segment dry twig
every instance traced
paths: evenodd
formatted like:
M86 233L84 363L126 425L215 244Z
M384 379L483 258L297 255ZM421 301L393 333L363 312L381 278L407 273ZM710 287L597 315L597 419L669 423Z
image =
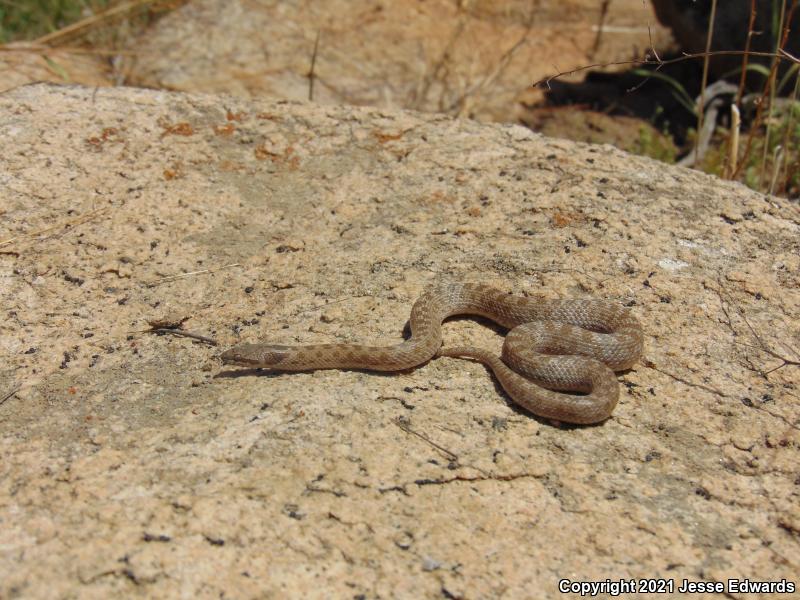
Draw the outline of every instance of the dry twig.
M186 278L196 276L202 274L210 274L229 268L243 266L239 263L233 263L214 269L207 269L186 273L165 277L147 284L147 287L153 287L162 283Z

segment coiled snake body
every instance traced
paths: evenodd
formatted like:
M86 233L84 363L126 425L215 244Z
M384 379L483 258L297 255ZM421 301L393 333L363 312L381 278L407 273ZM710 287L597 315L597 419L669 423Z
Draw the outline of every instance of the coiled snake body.
M557 300L510 295L484 284L454 283L437 285L426 290L413 305L409 322L412 335L408 340L390 347L359 344L323 344L294 346L266 343L236 345L220 356L225 364L289 371L350 368L383 371L396 371L415 367L437 356L475 358L490 367L506 392L517 404L542 417L580 424L596 423L609 417L617 403L619 391L614 371L629 369L642 354L643 336L639 322L627 309L608 301L589 299L567 299ZM501 358L474 347L442 348L441 324L446 317L464 314L484 316L509 329L503 347ZM566 394L562 391L573 391L581 394Z

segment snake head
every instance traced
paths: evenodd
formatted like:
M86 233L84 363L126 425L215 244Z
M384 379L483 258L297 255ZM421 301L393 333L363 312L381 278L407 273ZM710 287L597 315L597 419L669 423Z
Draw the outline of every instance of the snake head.
M271 344L246 344L238 345L222 353L221 358L224 364L250 367L257 368L279 368L281 362L288 357L292 347L283 345Z

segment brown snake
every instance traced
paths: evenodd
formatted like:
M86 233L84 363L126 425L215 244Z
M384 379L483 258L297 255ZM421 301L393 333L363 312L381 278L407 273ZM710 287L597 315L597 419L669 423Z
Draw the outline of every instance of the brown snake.
M407 341L391 346L375 346L360 344L324 344L293 346L266 343L237 345L220 355L225 364L288 371L327 369L361 369L381 371L396 371L415 367L437 356L475 358L490 367L506 392L515 402L536 415L565 422L586 424L599 422L609 417L618 400L619 390L614 371L629 369L642 354L643 336L639 322L627 309L608 301L589 299L551 299L510 295L484 284L470 283L440 284L427 289L413 305L409 322L412 335ZM442 348L441 324L447 317L462 314L484 316L509 329L502 349L502 359L483 350L471 347ZM564 394L565 389L581 394Z

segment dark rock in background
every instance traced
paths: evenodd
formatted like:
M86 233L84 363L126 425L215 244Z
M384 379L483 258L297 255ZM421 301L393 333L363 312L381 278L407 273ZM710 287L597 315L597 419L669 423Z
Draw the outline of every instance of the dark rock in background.
M698 124L696 114L686 106L700 95L704 60L700 57L668 62L687 54L703 53L706 47L707 27L711 11L711 0L651 0L657 16L662 24L671 29L677 46L668 53L656 48L665 64L658 66L635 67L620 73L590 71L582 82L567 82L556 79L550 81L545 104L551 107L578 105L610 115L634 116L649 121L660 131L668 132L679 146L685 144L689 131ZM716 51L744 51L747 42L751 0L724 0L717 3L711 50ZM773 14L773 0L757 0L750 51L772 53L781 30L777 26L779 15ZM714 55L709 62L708 84L724 79L738 86L743 59L742 54ZM794 56L800 55L800 3L792 14L787 10L786 19L791 21L791 30L784 49ZM746 80L746 91L760 94L764 89L765 75L749 68ZM750 55L748 65L758 63L770 68L772 57ZM778 67L780 77L793 65L789 59L783 59ZM786 85L779 93L786 95L794 85ZM786 0L787 7L791 8L792 2Z
M670 29L681 51L692 54L705 52L712 0L651 0L659 22ZM725 0L717 3L711 47L712 51L742 51L746 48L752 0ZM750 50L760 52L774 52L782 30L777 30L781 2L770 0L755 0L756 12ZM709 82L722 78L738 80L742 61L742 55L712 56L709 66ZM785 19L791 18L790 32L784 49L795 57L800 53L800 5L791 15L787 14L793 3L786 0L787 12ZM763 75L748 71L747 86L752 91L760 91L764 82ZM772 58L750 56L748 62L770 65ZM780 73L784 73L792 64L788 59L783 59L780 66Z

